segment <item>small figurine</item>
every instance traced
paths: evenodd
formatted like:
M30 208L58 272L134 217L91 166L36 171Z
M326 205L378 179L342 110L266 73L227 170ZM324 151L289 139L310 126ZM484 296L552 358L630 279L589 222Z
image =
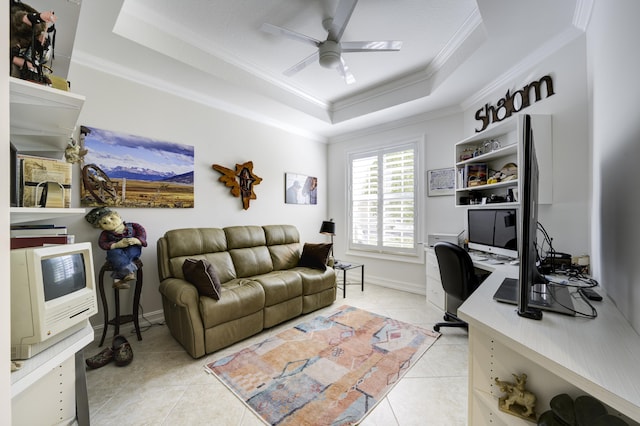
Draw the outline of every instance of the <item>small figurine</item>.
M98 244L102 249L107 251L107 261L114 267L111 275L114 279L113 288L126 289L130 287L128 283L136 278L136 272L138 268L135 262L140 256L142 248L147 246L146 231L141 225L136 223L124 222L118 213L106 207L98 207L91 210L84 218L94 226L103 230L100 235Z
M536 420L535 408L536 402L536 395L525 389L527 376L524 372L520 375L512 374L516 381L515 383L499 380L496 376L495 382L499 387L506 395L499 398L499 406L500 410L509 413L527 420L535 422Z
M77 163L83 161L85 155L88 153L87 149L81 147L75 140L71 139L66 148L64 153L66 162L71 163Z

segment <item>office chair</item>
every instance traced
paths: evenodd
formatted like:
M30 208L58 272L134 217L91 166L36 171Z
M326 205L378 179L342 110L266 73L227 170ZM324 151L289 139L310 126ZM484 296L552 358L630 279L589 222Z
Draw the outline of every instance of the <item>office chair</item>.
M437 242L434 247L439 266L442 285L446 295L446 311L444 317L445 322L438 323L433 326L435 331L439 331L441 327L459 327L467 329L469 324L457 317L457 307L463 303L473 292L480 285L480 279L475 273L474 267L470 256L464 249L457 245L449 242Z

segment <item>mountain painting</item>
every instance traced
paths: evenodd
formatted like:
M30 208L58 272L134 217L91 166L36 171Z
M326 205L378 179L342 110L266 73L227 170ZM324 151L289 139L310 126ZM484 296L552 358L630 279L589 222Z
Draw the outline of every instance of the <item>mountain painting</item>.
M87 126L81 126L80 135L81 146L87 150L82 167L81 205L89 207L102 206L164 208L194 208L194 147L177 143L160 141L145 137L130 135Z

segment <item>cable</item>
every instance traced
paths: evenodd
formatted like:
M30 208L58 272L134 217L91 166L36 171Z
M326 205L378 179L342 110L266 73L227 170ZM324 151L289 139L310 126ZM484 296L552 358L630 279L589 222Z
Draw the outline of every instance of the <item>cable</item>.
M556 287L586 287L586 286L558 284L550 282L545 284L547 288L548 293L556 304L565 308L572 312L577 316L590 319L595 319L597 316L597 311L595 308L581 292L575 291L570 293L572 298L576 298L576 295L581 298L591 309L591 313L585 313L577 310L573 307L562 304L555 296L553 289Z

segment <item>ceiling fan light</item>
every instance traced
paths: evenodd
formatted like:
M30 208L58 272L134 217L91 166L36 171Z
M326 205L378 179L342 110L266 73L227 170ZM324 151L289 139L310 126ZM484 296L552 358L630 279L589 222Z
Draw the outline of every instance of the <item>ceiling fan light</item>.
M339 44L332 41L328 40L319 46L319 61L320 65L326 68L336 68L341 60L341 49Z

